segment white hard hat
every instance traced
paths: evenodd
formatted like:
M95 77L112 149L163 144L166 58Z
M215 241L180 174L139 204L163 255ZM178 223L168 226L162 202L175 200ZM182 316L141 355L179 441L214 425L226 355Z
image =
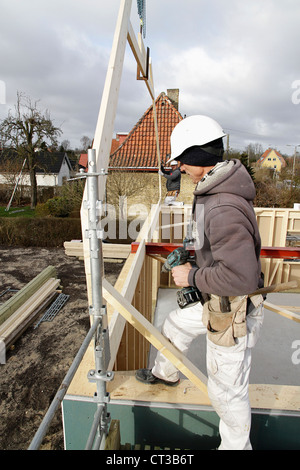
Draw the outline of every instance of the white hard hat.
M194 146L202 146L225 136L226 135L220 125L213 119L204 115L195 115L186 118L179 122L174 129L171 135L171 157L167 163L178 157L187 149Z
M174 166L178 164L179 163L175 160L173 160L170 162L171 163L169 164Z

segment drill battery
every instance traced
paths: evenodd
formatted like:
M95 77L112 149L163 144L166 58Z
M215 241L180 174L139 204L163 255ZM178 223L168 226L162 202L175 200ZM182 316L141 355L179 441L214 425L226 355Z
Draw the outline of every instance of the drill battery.
M202 295L200 291L196 288L192 286L188 287L187 287L180 289L182 290L177 291L177 302L179 306L181 309L192 306L199 302L204 303Z
M184 247L180 247L174 250L168 257L162 268L162 272L168 272L172 270L176 266L182 265L188 262L194 262L194 257L192 257L189 251L185 248L187 240L184 240ZM185 308L194 305L200 301L203 305L203 298L201 293L196 287L190 286L183 288L177 292L177 302L180 308Z

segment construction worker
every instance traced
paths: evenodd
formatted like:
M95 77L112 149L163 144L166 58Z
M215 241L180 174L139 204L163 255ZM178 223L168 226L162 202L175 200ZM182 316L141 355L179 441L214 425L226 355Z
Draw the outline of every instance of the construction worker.
M165 177L167 181L166 180L166 185L167 191L166 196L164 202L167 205L183 205L182 201L179 204L176 200L180 192L181 178L181 174L179 162L175 160L170 162L172 169L167 171L161 163L161 169L159 173Z
M171 272L176 285L182 287L194 286L202 293L203 301L184 308L177 308L168 315L162 327L162 334L182 352L186 353L192 341L201 334L207 334L206 358L208 381L208 392L211 403L220 418L219 430L221 439L219 450L252 450L250 439L251 411L248 394L249 376L251 364L251 351L257 341L263 320L263 299L260 295L248 296L262 286L260 255L261 242L252 202L255 196L255 188L249 173L239 160L223 161L223 143L222 139L225 135L219 124L209 117L200 115L189 117L181 121L175 128L171 136L171 160L179 161L182 169L189 175L195 185L193 211L193 232L196 260L195 264L188 263L174 267ZM141 369L136 372L136 378L140 381L149 384L163 383L172 386L177 385L179 381L179 370L158 351L153 369Z

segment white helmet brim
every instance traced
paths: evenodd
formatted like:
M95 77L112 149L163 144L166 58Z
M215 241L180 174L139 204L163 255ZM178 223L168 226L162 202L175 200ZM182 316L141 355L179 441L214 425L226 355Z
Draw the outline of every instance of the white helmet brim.
M221 126L213 119L204 115L195 115L186 118L179 122L174 129L171 135L171 158L166 162L169 163L177 158L187 149L194 146L201 146L206 145L218 139L226 136Z

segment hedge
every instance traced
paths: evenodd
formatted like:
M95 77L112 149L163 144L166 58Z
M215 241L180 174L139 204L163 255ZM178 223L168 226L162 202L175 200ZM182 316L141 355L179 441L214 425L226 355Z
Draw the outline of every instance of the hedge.
M74 239L82 239L81 222L79 218L56 218L52 217L38 218L32 218L16 217L11 219L5 218L0 218L0 244L10 246L18 246L57 247L62 247L64 242Z

